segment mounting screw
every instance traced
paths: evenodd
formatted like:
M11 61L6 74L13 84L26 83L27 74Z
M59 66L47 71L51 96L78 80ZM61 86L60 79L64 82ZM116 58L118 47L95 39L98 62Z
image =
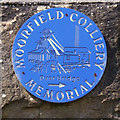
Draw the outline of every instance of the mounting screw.
M25 74L25 72L22 72L22 74Z
M94 72L94 76L97 77L97 74L95 73Z
M65 16L68 17L68 14L66 12Z

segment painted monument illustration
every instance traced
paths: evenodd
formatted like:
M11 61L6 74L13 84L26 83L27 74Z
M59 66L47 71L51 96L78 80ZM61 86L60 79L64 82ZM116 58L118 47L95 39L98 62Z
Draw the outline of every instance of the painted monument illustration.
M77 68L81 68L81 69L86 67L90 67L90 56L91 52L89 51L87 47L80 47L79 44L80 40L79 39L79 27L77 26L75 26L75 45L72 46L74 47L68 47L70 46L63 47L56 38L53 31L48 28L43 29L43 31L39 34L42 34L43 38L42 36L36 43L36 46L34 50L29 52L28 53L28 58L29 62L35 63L35 65L29 69L35 72L46 72L47 74L48 68L50 68L52 73L58 71L60 74L64 72L65 73L69 73L76 69Z

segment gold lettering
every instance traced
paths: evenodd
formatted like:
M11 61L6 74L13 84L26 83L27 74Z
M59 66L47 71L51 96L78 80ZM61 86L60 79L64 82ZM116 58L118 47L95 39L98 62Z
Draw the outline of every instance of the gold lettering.
M79 96L79 94L76 88L74 88L74 90L77 96Z
M16 66L17 68L24 67L25 67L24 63L24 59L23 58L21 59L17 60L14 62L18 64Z
M103 70L104 64L104 62L100 64L95 63L95 66L99 67L102 71Z
M100 40L102 40L101 36L100 38L94 39L94 43Z
M32 22L29 22L27 25L27 26L31 31L32 33L33 29L31 26L32 26Z
M95 44L95 48L97 52L98 50L98 46L100 48L104 48L104 44L102 43L97 43L99 44Z
M83 26L87 23L87 19L86 19L83 17L81 17L78 21L78 23L82 26ZM84 22L82 24L81 21L84 20Z
M44 94L44 99L47 95L47 98L53 99L53 91L51 89L51 93L47 88L45 95Z
M88 85L90 86L88 87L93 87L91 86L95 83L93 82L91 85L86 79L85 83Z
M35 80L31 80L24 85L29 85L27 86L31 87L31 91L32 91L36 84L37 83L33 81ZM34 83L33 84L33 82L34 82Z
M75 22L76 20L75 18L73 21L73 16L74 14L77 18L78 16L78 14L76 13L72 13L70 16L70 21Z
M23 30L21 33L21 35L25 37L27 39L29 38L27 37L31 34L26 30ZM26 35L25 36L25 34L26 34Z
M43 18L43 14L39 15L41 16L38 16L41 23L43 24L43 23L48 21L46 20L43 21L44 17Z
M24 50L20 49L18 49L15 51L15 55L18 57L22 57L24 54Z
M73 96L73 92L71 91L66 91L67 99L74 98Z
M53 18L55 17L51 18L50 12L46 13L48 14L49 20L54 20L56 18Z
M61 19L65 16L64 15L61 11L57 11L57 19ZM61 18L60 16L61 13Z
M64 98L64 94L60 91L61 92L57 92L56 95L57 100L62 100ZM59 94L61 94L61 98L60 99Z
M89 32L91 32L87 29L93 24L91 23L89 23L85 28L86 31Z
M35 22L37 26L41 26L40 25L36 19L34 19L34 23Z
M103 53L98 53L97 51L96 56L96 60L99 59L99 60L103 60L105 56L105 55L104 51Z
M25 46L26 45L26 41L23 39L18 39L17 43L20 48Z
M95 30L94 31L90 33L91 38L95 38L93 36L93 34L99 31L97 29Z
M39 86L38 86L37 91L36 89L35 93L40 96L41 94L41 90L43 90L43 87ZM38 92L39 92L39 93L38 94Z
M80 86L82 93L83 94L84 94L84 90L87 91L88 91L88 89L82 85L80 85Z

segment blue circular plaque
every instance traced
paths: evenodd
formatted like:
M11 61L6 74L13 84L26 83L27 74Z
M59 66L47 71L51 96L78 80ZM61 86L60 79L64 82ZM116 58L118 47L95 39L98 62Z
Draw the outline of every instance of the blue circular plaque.
M43 100L51 102L60 103L69 102L77 99L82 97L88 93L97 85L101 78L105 69L107 57L107 53L106 46L103 36L99 29L93 21L85 15L77 11L71 9L65 8L53 8L41 12L33 16L26 21L20 29L17 34L14 42L12 54L14 69L18 79L25 88L27 90L32 94L37 97Z

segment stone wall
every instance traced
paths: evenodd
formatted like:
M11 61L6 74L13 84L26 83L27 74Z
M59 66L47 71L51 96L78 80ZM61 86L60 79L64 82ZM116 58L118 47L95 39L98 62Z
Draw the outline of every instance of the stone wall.
M1 49L2 60L0 60L0 64L2 64L2 117L5 118L111 118L120 119L120 105L119 101L120 95L120 3L94 3L86 3L82 2L72 3L49 2L45 3L46 2L30 3L21 3L23 2L13 3L14 2L9 3L5 2L6 3L1 3L2 13L0 16L2 16L2 20L1 35L2 39L0 42L2 48ZM36 13L49 8L53 8L56 7L61 7L70 8L81 12L91 18L97 25L101 31L105 39L107 46L108 57L106 69L102 78L98 85L88 94L82 98L75 101L69 103L59 104L51 103L43 101L35 97L26 91L18 80L13 69L11 54L14 39L19 29L26 20Z

